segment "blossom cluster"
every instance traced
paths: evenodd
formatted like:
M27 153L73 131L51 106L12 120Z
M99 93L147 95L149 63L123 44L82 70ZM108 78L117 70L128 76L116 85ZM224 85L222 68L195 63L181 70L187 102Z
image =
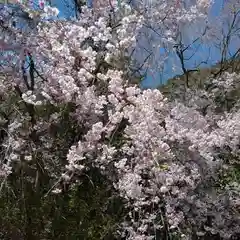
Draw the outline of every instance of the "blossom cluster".
M168 10L165 27L172 30L165 42L173 43L179 29L182 25L206 17L205 12L210 6L210 1L197 1L197 5L190 6L188 11L183 7L175 11L173 1L161 1L155 11L151 8L146 15L140 14L144 8L141 4L138 10L124 4L114 12L116 18L111 22L108 15L104 13L104 8L95 13L84 7L80 21L63 21L43 22L38 25L37 31L26 36L22 33L16 33L20 38L24 38L24 47L34 56L35 66L31 69L34 73L34 78L29 71L28 80L34 80L33 89L29 89L28 84L24 83L21 73L12 77L8 89L10 95L1 97L7 99L13 93L17 94L17 109L8 125L7 134L3 141L4 155L0 170L1 177L7 177L18 163L32 164L37 157L41 156L43 163L51 176L57 183L59 179L68 184L76 184L88 168L96 167L111 180L113 185L125 201L125 205L128 212L124 221L121 225L121 235L129 239L154 239L155 234L168 226L169 231L178 232L183 239L191 236L191 232L197 229L198 236L207 232L218 233L226 239L237 232L237 216L230 210L238 205L237 197L228 199L229 206L221 206L222 196L214 191L211 179L218 177L218 172L222 167L224 162L219 153L227 148L232 155L239 156L240 126L240 110L236 109L229 113L216 113L212 92L199 91L192 103L171 102L158 90L143 90L129 82L125 69L118 66L130 64L126 62L122 63L130 48L137 45L137 37L144 33L144 25L150 21L158 23ZM222 78L216 78L213 82L218 89L229 89L240 75L236 73L231 75L226 73ZM60 143L69 147L63 158L59 157L61 146L56 147L55 137L66 129L73 132L71 141L62 137ZM204 94L211 105L207 114L202 114L200 110L200 99ZM217 216L212 226L207 226L207 219L209 214ZM61 194L61 184L55 184L52 192ZM68 111L67 126L62 127L62 119L66 118L66 111ZM0 86L4 84L7 78L1 78ZM226 215L225 226L221 222Z

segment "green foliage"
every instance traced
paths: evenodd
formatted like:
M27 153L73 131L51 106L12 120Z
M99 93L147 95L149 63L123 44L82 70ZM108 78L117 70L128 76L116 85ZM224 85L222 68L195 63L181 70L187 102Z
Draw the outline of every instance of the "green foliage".
M217 185L218 189L222 190L228 188L230 189L239 188L240 184L240 164L238 163L239 164L234 164L234 165L226 169L222 169L219 176L219 181L218 179Z
M1 239L13 239L13 236L18 236L18 239L89 239L93 240L106 239L116 239L113 234L117 226L123 215L123 204L121 200L110 186L107 179L102 176L96 169L92 169L86 176L81 179L81 183L77 184L72 188L65 192L58 194L46 194L50 185L45 181L40 190L34 189L30 181L23 176L16 175L12 175L10 179L7 183L7 187L3 189L0 199L0 217Z

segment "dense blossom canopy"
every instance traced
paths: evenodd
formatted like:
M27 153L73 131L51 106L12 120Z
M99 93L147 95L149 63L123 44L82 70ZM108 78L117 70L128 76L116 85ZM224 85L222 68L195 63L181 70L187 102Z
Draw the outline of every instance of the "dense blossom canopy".
M239 98L229 107L219 106L219 97L222 102L227 102L229 94L240 88L240 76L238 72L222 72L205 80L211 87L199 89L186 88L184 93L184 102L179 99L170 100L158 90L143 90L131 82L132 64L131 53L133 48L138 59L144 59L146 55L141 48L149 37L145 35L147 29L153 31L151 49L146 49L154 53L162 46L173 49L187 25L206 23L212 0L186 1L185 5L176 0L135 1L130 6L122 0L120 5L114 1L109 5L102 4L94 5L95 10L82 7L81 18L75 21L38 21L40 14L57 15L59 11L49 6L45 7L44 13L31 12L25 5L25 11L30 13L37 26L33 31L21 30L12 26L10 19L1 30L1 48L16 51L2 59L0 85L2 138L0 175L2 181L1 190L10 176L17 173L21 165L41 171L48 175L52 187L46 194L63 194L66 188L80 184L81 177L91 168L98 168L110 181L124 201L127 212L125 219L119 226L119 234L128 239L139 240L152 239L165 229L176 234L183 239L191 239L193 232L200 236L208 233L217 234L226 239L239 233L239 183L235 183L220 191L216 190L215 185L221 171L234 165L229 159L239 159L240 125ZM145 61L145 65L160 65L163 60L155 53ZM200 28L194 34L209 39L211 32ZM37 184L32 175L33 170L28 172L33 184ZM207 224L209 216L213 216L211 224ZM156 43L156 34L160 40ZM64 126L63 119L68 122Z

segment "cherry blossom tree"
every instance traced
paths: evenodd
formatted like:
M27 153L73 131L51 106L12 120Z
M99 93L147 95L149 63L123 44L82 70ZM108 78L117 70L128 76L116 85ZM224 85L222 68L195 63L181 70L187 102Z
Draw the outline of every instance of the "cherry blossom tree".
M222 74L215 75L206 80L208 87L201 89L192 89L186 84L184 101L177 99L171 101L158 90L144 90L130 81L131 70L131 51L141 51L138 41L144 34L146 28L154 30L159 23L159 28L156 34L161 34L161 43L171 48L177 48L180 54L184 49L180 42L184 27L192 22L206 21L211 1L189 1L185 6L179 1L153 1L150 9L147 1L140 1L132 6L123 1L117 6L96 5L94 10L82 6L80 19L75 21L39 21L36 31L25 32L12 28L15 38L5 34L1 44L6 50L9 45L6 39L11 39L11 46L19 46L20 50L16 60L17 64L3 65L1 75L1 164L0 171L2 196L9 196L8 190L14 188L12 198L19 188L22 195L24 218L24 239L32 239L43 235L33 230L37 211L29 197L30 193L40 207L43 199L50 199L60 195L65 199L70 191L84 183L86 178L92 183L90 173L95 170L104 178L112 192L120 197L124 206L124 215L114 233L124 239L194 239L217 236L223 239L228 239L239 236L239 182L230 183L223 190L217 187L221 173L239 163L240 117L239 100L238 96L230 107L218 106L219 95L223 99L240 87L239 72L232 73L222 70ZM58 14L56 9L47 6L44 11L49 15ZM146 62L158 65L159 57L147 58ZM49 228L49 222L42 220L43 227ZM65 211L66 206L61 205L59 214ZM151 46L154 53L160 46Z

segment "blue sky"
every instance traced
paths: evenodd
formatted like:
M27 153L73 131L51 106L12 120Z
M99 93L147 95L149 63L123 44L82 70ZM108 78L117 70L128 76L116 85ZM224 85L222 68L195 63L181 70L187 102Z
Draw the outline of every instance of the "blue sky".
M165 84L168 79L180 74L182 74L180 67L180 63L177 56L175 52L171 52L169 58L164 64L164 69L165 69L163 74L156 73L156 72L152 74L150 72L141 85L145 88L154 88L160 85L161 84ZM211 66L219 62L221 56L219 50L215 47L209 42L209 43L200 45L196 42L195 47L198 47L198 50L194 56L190 60L186 62L186 67L189 69L194 69L194 67L203 61L206 61L206 63L202 63L199 67L206 67ZM210 12L210 17L211 15L213 19L221 14L221 10L223 6L223 2L227 0L215 0L215 3L214 3ZM240 43L238 39L238 46L235 44L231 46L230 47L232 51L236 50L236 47L240 47ZM179 68L176 68L173 72L172 68L173 64L178 64ZM164 52L164 50L160 48L160 52ZM192 51L189 53L192 54ZM191 34L191 32L188 33Z

